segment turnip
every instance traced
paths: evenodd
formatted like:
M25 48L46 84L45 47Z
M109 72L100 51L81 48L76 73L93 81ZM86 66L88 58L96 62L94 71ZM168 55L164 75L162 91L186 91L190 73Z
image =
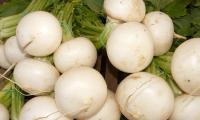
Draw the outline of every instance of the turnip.
M117 102L119 103L121 112L130 120L167 120L170 116L173 111L174 101L174 97L173 93L165 81L161 78L149 73L143 72L138 72L140 73L135 73L130 75L123 80L119 85L117 89L116 96Z
M154 47L154 55L157 56L162 55L167 52L168 52L171 47L173 40L174 28L172 20L168 15L162 12L158 11L153 11L155 12L151 12L146 15L143 22L145 22L144 23L150 31L153 37Z
M137 22L127 22L129 23L124 23L116 27L111 34L107 42L106 48L108 57L113 66L114 66L118 69L124 72L131 73L137 72L142 70L146 68L150 63L152 60L154 53L154 49L152 37L150 33L146 27L142 24Z
M200 72L200 38L195 38L188 40L183 43L176 49L172 58L171 69L172 75L174 79L181 89L186 92L193 95L200 95L200 76L199 78Z
M120 120L121 113L120 112L118 104L115 99L115 96L113 92L109 90L108 91L108 95L105 103L101 109L100 111L93 116L89 118L85 119L86 120Z
M14 69L13 75L16 82L23 90L31 94L35 94L34 95L38 94L42 94L47 92L51 92L53 90L55 83L57 80L59 76L59 74L55 67L54 66L43 61L35 60L36 59L27 58L29 59L25 59L19 62Z
M87 39L88 38L78 37L80 38L75 38L65 42L58 48L54 54L53 58L54 62L55 65L58 70L63 73L64 72L72 68L72 67L85 66L93 67L95 65L97 57L97 52L95 47L92 42Z
M19 120L70 120L70 119L65 117L64 115L59 112L56 106L55 101L54 99L48 96L39 96L41 97L37 97L33 98L26 103L23 107L20 113L20 115Z
M16 31L16 36L20 46L24 49L24 51L31 55L36 56L45 56L49 55L55 51L59 46L61 42L62 38L62 29L58 20L51 14L47 12L41 11L37 11L28 14L22 18L18 24Z
M25 53L23 51L18 44L17 40L15 36L13 36L8 39L6 41L4 46L6 47L4 47L5 51L5 55L9 62L13 64L15 64L24 59L28 57L29 56Z
M3 69L8 69L11 65L11 63L10 63L5 55L5 51L4 47L6 47L4 45L0 44L0 67L5 68Z
M67 71L61 75L56 84L55 89L55 98L58 109L64 113L64 115L70 118L84 119L90 117L98 112L104 104L106 100L107 94L107 86L105 81L101 74L93 68L89 67L81 66L83 67L76 67L71 69Z
M174 111L170 119L171 120L200 120L200 113L199 115L200 111L200 97L198 96L183 95L178 97L177 97L175 101L175 104Z
M129 22L134 22L132 21L138 22L142 21L145 15L146 10L144 1L142 0L104 0L104 8L107 15L115 19L116 19Z
M9 113L7 109L6 110L5 106L0 103L0 120L9 120Z

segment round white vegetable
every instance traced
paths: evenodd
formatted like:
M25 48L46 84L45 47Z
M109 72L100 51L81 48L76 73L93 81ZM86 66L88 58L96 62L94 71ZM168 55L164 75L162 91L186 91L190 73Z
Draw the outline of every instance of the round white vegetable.
M3 106L5 105L0 104L0 120L9 120L9 114L8 110Z
M199 120L200 118L200 114L199 116L200 110L200 97L198 96L183 95L178 97L177 97L175 101L175 104L174 111L170 119L171 120Z
M174 28L172 20L168 15L162 12L158 11L154 11L147 14L144 19L144 23L150 31L152 33L154 45L154 55L157 56L161 55L167 52L168 52L171 47L173 40Z
M55 65L58 70L63 73L64 72L72 68L72 67L85 66L92 67L95 65L97 57L97 52L95 47L91 41L86 38L80 37L78 37L65 42L66 43L60 44L62 45L58 48L54 54L53 58L54 62Z
M55 101L54 99L48 96L39 96L41 97L37 97L33 98L26 103L23 107L20 113L20 115L19 120L71 120L67 118L64 115L59 112L56 106Z
M143 24L135 22L128 22L130 23L125 23L118 26L114 30L111 34L107 42L106 48L108 57L113 66L114 66L118 69L124 72L131 73L141 71L147 67L150 63L152 59L154 54L154 50L153 41L150 33L146 27Z
M67 117L71 118L84 119L90 117L98 112L104 104L105 101L107 96L107 87L106 83L104 79L100 73L94 69L89 67L76 67L69 70L62 75L61 75L56 84L55 89L55 98L58 109L64 113Z
M174 98L173 93L165 81L161 78L146 72L141 72L133 74L132 74L125 78L119 85L117 89L116 96L117 102L119 103L121 111L129 120L167 120L173 111L174 102Z
M61 42L62 38L62 29L58 20L51 14L47 12L41 11L37 11L28 14L22 18L18 24L16 32L16 36L20 46L24 49L24 51L31 55L36 56L45 56L49 55L55 51L59 46Z
M107 15L115 19L121 20L124 21L131 22L135 21L138 22L142 21L145 15L146 10L144 1L142 0L104 0L104 8Z
M171 69L172 75L174 79L181 89L186 92L193 95L200 95L200 76L199 78L200 72L200 38L195 38L188 40L183 43L176 49L172 58Z
M0 45L0 67L5 68L3 69L8 69L11 65L11 64L8 60L5 55L5 51L4 47L6 47L4 45Z
M5 48L5 54L9 62L13 64L17 63L22 60L28 57L28 55L22 50L18 44L17 40L15 36L14 36L10 37L10 38L6 40L4 50Z
M98 113L97 113L93 116L87 119L84 120L120 120L121 113L120 112L118 104L115 99L115 96L113 92L109 90L108 91L108 95L106 101L104 105Z
M43 61L41 61L33 59L24 59L18 63L14 69L14 73L13 73L15 81L19 84L22 89L31 94L40 94L48 92L50 92L53 90L55 83L57 80L59 76L59 74L55 67L54 66Z

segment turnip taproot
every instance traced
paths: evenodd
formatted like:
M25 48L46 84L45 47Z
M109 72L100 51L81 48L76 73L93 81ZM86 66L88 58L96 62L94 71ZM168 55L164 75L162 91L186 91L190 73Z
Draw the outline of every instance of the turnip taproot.
M58 48L54 54L53 58L54 62L55 65L58 70L63 73L64 72L72 68L72 67L85 66L93 67L95 65L97 58L97 52L95 47L91 41L86 38L82 37L78 37L65 42Z
M9 113L7 109L6 109L4 105L0 104L0 120L9 120Z
M24 59L28 57L28 55L22 50L18 44L17 40L15 36L13 36L8 39L6 41L4 47L5 45L4 50L5 48L5 54L7 58L10 63L15 64Z
M101 109L100 111L91 117L86 119L83 120L120 120L121 113L120 112L118 103L116 101L114 93L112 91L108 90L108 95L105 103Z
M109 59L113 66L114 66L118 69L124 72L131 73L141 71L147 67L150 63L152 60L154 53L154 47L152 37L149 31L143 24L136 22L128 22L117 26L113 31L108 39L106 47L107 54Z
M21 19L17 26L16 32L16 36L20 46L24 49L24 51L31 55L36 56L45 56L49 55L55 51L59 46L61 42L62 38L62 29L58 20L51 14L47 12L41 11L35 11L37 12L33 12L26 15Z
M54 66L43 61L35 60L36 59L27 58L29 59L25 59L19 62L14 69L13 75L16 82L23 90L31 94L36 94L34 95L41 94L52 91L57 80L59 76L59 72L57 70Z
M138 72L140 73L135 73L130 75L123 80L119 85L117 89L116 96L117 102L119 103L121 112L130 120L167 120L170 116L173 111L174 103L174 96L172 91L165 81L161 78L149 73L143 72Z
M11 64L8 60L5 54L5 48L4 50L5 46L1 44L0 45L0 67L5 68L3 69L8 69L11 65Z
M200 38L194 38L189 40L188 40L183 43L176 49L172 58L171 69L172 75L177 84L179 85L182 90L190 94L195 95L200 95L200 76L199 78L200 72Z
M104 8L107 15L115 19L116 19L128 22L134 22L132 21L138 22L142 21L145 15L146 9L145 4L143 0L104 0Z
M76 67L71 69L67 71L61 75L56 84L55 89L55 99L59 110L65 115L70 118L84 119L90 117L98 112L104 104L106 100L107 94L107 87L106 83L104 79L100 73L94 69L90 67L85 67L81 66L83 67Z
M175 100L175 104L174 111L171 117L170 116L170 120L200 120L200 106L199 108L200 104L200 98L199 96L183 95L178 97Z
M167 52L168 52L171 47L173 40L174 28L172 20L168 15L162 12L158 11L153 11L155 12L151 12L146 15L143 22L145 22L144 23L150 31L152 35L154 44L154 55L157 56L161 55Z
M42 96L38 97L35 97L29 100L23 107L20 113L20 115L19 120L70 120L70 119L65 117L64 115L59 112L56 106L55 101L54 99L48 96Z

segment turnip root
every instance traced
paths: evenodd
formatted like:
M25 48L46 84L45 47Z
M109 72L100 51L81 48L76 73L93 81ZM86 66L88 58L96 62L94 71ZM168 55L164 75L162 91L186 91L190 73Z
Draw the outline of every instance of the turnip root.
M200 113L199 115L200 111L200 97L198 96L183 95L178 97L177 97L175 101L175 106L174 111L170 119L171 120L200 120Z
M108 57L113 66L114 66L118 69L124 72L131 73L141 71L147 67L150 63L152 60L154 53L154 49L152 37L150 33L146 27L143 24L135 22L128 22L130 23L125 23L117 26L113 31L110 36L107 42L106 48Z
M167 52L168 52L171 47L173 40L174 28L172 20L168 15L162 12L158 11L153 11L155 12L151 12L146 15L143 22L145 24L152 34L154 45L154 55L157 56L162 55Z
M3 106L5 105L0 104L0 120L9 120L9 114L8 110Z
M115 96L113 92L109 90L108 91L108 95L106 101L104 105L101 109L100 111L93 116L89 118L85 119L86 120L120 120L121 113L120 112L118 104L115 99Z
M3 69L8 69L11 65L11 63L10 63L5 55L5 51L4 47L6 47L4 45L0 44L0 67L5 68Z
M48 96L39 96L41 97L37 97L33 98L26 103L23 107L20 113L20 115L19 120L70 120L70 119L65 117L62 113L59 112L56 106L55 101L54 99Z
M138 22L142 21L145 15L146 9L145 4L143 0L104 0L104 8L107 15L115 19L116 19L128 22Z
M161 78L149 73L143 72L138 72L140 73L135 73L130 75L123 80L119 85L117 89L116 96L117 102L119 103L121 112L130 120L167 120L170 116L173 111L174 103L174 98L173 93L165 81Z
M65 42L66 43L61 44L61 45L56 51L54 54L53 58L54 62L55 65L58 70L63 73L64 72L72 68L72 67L85 66L92 67L95 65L97 57L97 52L95 47L92 42L87 39L88 38L78 37L80 38L75 38Z
M180 88L184 91L192 95L200 95L200 76L199 78L200 72L200 38L195 38L188 40L183 43L176 49L172 58L171 69L172 75L174 79Z
M71 69L67 71L61 75L56 84L55 89L55 98L58 109L64 113L64 115L70 118L84 119L90 117L98 112L104 104L106 100L107 94L107 87L106 83L104 79L100 73L94 69L90 67L85 67L81 66L83 67L76 67Z
M15 36L13 36L8 39L6 41L4 46L6 47L4 47L5 51L5 55L9 62L13 64L15 64L24 59L28 57L28 55L24 52L23 51L18 44L17 40Z
M59 76L59 73L54 66L43 61L35 60L36 59L27 58L29 59L25 59L19 62L14 69L13 75L16 82L23 90L31 94L35 95L47 93L52 91L57 80Z
M55 51L59 46L61 42L62 38L62 29L58 20L54 16L47 12L41 11L37 11L28 14L22 18L18 24L16 31L16 36L20 46L24 49L24 51L31 55L36 56L45 56L49 55Z

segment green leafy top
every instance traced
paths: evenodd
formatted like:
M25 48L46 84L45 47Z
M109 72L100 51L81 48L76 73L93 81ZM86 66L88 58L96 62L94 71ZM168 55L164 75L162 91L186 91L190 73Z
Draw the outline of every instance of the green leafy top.
M28 5L31 1L32 0L9 0L7 1L2 4L0 4L0 17L3 17L8 16L22 12Z

